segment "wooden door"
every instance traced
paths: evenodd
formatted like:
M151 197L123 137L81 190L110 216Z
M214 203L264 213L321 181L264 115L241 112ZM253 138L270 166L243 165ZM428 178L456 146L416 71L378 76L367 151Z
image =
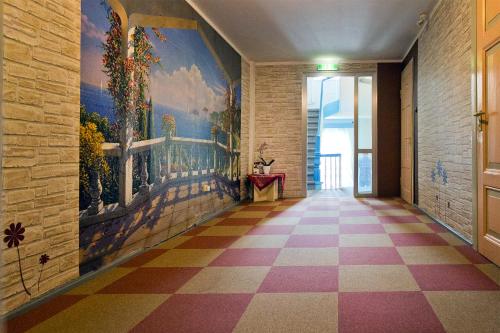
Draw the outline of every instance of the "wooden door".
M476 114L478 129L477 133L478 181L478 246L479 252L500 266L500 0L477 0L477 97L478 101Z
M411 204L413 201L413 58L403 70L401 80L401 178L400 182L402 199Z

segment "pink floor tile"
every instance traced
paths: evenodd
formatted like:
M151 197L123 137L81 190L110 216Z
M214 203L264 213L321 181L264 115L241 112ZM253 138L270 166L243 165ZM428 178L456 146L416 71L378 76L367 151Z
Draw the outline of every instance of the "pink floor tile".
M473 265L410 265L409 268L418 284L423 291L438 291L461 290L500 290L498 285Z
M334 205L330 204L326 204L324 205L316 205L307 207L307 210L310 211L337 211L341 208L340 207L338 204Z
M382 216L378 217L379 221L383 224L400 223L421 223L421 221L415 216Z
M339 263L342 265L382 265L401 264L405 264L396 249L392 247L374 247L376 248L364 247L359 248L353 247L347 247L345 248L339 248Z
M404 207L400 204L377 204L375 205L371 205L371 207L375 210L382 210L399 209L404 209Z
M338 247L338 235L291 235L286 243L285 247L292 248L311 248L332 247Z
M271 266L274 262L280 251L280 249L227 249L220 255L210 263L210 266Z
M437 234L421 233L403 233L399 234L389 234L395 246L445 246L449 244Z
M338 217L302 217L300 220L299 224L319 225L332 224L338 224L339 220L338 221Z
M211 333L218 333L231 332L234 328L244 312L252 297L252 294L232 294L228 295L214 294L199 294L197 295L173 295L134 328L131 332L161 332L194 333L204 332Z
M442 233L447 232L447 229L439 224L437 223L430 223L426 225L428 226L428 227L437 233Z
M445 331L442 325L424 296L421 292L362 292L358 293L339 293L339 332L344 333L351 332L368 333L403 332L407 333L420 332L431 332L436 333Z
M209 226L198 226L188 231L183 234L185 236L193 236L197 235L210 228Z
M381 224L340 224L339 226L339 230L340 234L374 234L385 233L385 230Z
M227 218L216 224L219 226L238 226L251 225L255 225L259 223L262 219L260 218Z
M247 234L248 235L286 235L291 234L295 226L291 225L258 225L251 229Z
M103 294L162 294L173 293L177 290L202 269L200 268L165 268L140 268L128 274L99 291L99 293Z
M311 266L309 267L273 267L265 278L258 291L262 293L285 292L332 292L338 290L338 268L333 266L329 267Z
M459 252L473 263L474 264L478 264L489 263L491 262L476 251L470 246L466 245L462 245L464 246L457 246L455 247Z
M304 213L303 211L272 211L265 217L269 218L274 217L302 217Z
M369 210L354 210L352 211L340 211L340 216L343 217L356 217L371 216L375 216L375 211Z
M168 251L167 250L159 249L152 249L147 251L132 258L119 266L124 267L137 267L141 266L145 264L164 253Z
M240 237L234 236L196 236L183 243L176 247L182 249L208 249L227 248Z

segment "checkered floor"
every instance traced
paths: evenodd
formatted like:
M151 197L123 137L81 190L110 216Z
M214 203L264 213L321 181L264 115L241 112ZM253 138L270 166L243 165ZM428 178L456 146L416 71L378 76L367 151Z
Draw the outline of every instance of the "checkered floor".
M243 204L202 226L162 244L25 314L8 323L8 332L148 332L389 332L493 332L500 328L500 270L439 225L397 200L357 199L331 196L323 194L300 200L288 200L271 203Z

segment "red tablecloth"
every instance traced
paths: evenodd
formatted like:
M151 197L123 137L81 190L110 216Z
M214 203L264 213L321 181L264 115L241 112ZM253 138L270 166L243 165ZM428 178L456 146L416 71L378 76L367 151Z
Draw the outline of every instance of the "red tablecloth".
M250 174L247 176L250 182L260 190L261 190L273 183L277 178L281 183L282 191L284 190L285 178L285 173L272 173L268 175L260 174Z

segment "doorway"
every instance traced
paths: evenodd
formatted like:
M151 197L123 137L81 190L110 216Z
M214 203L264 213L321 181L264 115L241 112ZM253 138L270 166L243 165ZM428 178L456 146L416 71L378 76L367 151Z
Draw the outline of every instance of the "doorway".
M306 156L306 167L307 191L331 190L338 193L359 196L371 196L375 194L375 167L374 135L376 127L374 114L375 108L374 98L376 90L373 74L346 74L334 73L323 75L318 73L311 75L307 75L304 80L306 121L307 125Z

